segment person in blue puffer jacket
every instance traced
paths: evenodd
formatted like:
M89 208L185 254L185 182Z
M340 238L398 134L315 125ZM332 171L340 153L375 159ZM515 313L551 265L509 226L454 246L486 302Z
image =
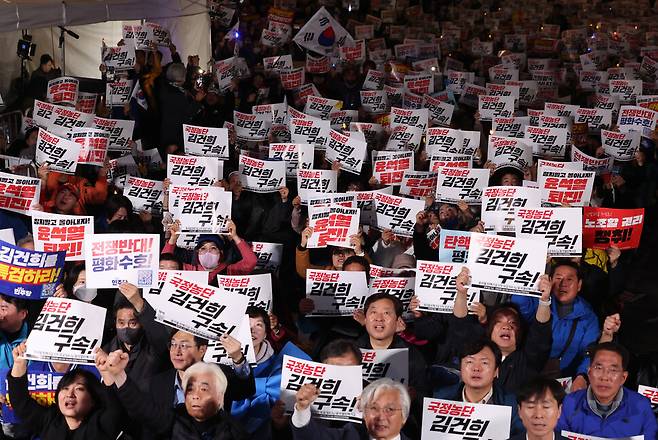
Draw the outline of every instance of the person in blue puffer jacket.
M591 364L588 371L589 386L585 389L571 393L564 399L561 416L558 422L558 429L581 434L609 438L624 438L643 434L645 440L656 439L657 425L649 400L645 397L623 386L628 376L629 353L625 348L613 342L604 342L593 347L590 351Z
M586 353L589 346L597 342L600 334L600 330L598 318L589 304L578 295L582 286L582 277L579 265L569 260L561 260L551 270L552 292L551 314L552 318L552 344L549 361L559 362L559 367L553 372L543 371L554 378L581 375L586 373L589 363ZM530 323L535 314L539 303L536 298L514 295L511 301L517 304L525 320ZM585 386L584 378L579 377L575 379L583 382L579 389Z

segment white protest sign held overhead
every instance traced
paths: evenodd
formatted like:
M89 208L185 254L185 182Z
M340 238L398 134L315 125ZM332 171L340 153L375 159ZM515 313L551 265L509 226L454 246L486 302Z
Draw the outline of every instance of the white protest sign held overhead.
M259 307L267 311L272 311L272 286L271 273L265 274L239 275L217 275L218 288L223 292L236 293L248 297L248 306L252 306Z
M66 261L80 261L85 259L84 251L85 249L84 243L85 239L91 237L94 232L94 220L92 216L84 216L52 214L38 211L32 211L32 232L34 240L34 250L48 252L66 251Z
M122 107L130 101L131 95L133 88L133 81L126 79L118 79L118 80L106 83L106 102L108 106L117 106Z
M463 266L462 264L418 260L416 266L415 293L420 302L418 309L420 311L439 313L452 313L457 292L456 289L456 278ZM472 303L478 293L476 289L470 289L468 293L468 304Z
M184 146L186 154L201 156L211 156L226 160L229 158L229 151L228 130L225 128L200 127L191 125L183 124Z
M332 420L341 420L360 423L362 417L357 408L357 401L362 392L362 369L361 365L349 366L340 366L317 363L284 355L283 359L281 381L281 399L285 404L287 414L292 414L296 399L296 394L303 384L310 384L317 387L319 394L311 405L311 410L314 417Z
M407 237L413 236L413 229L415 222L416 214L424 209L424 201L395 196L381 193L375 193L376 226L381 230L390 229L394 234Z
M239 156L239 170L241 183L245 190L260 193L275 192L285 186L286 178L286 162L279 160L261 160L242 155Z
M400 300L403 306L404 310L407 310L414 292L414 278L405 276L406 277L379 277L370 281L369 290L369 296L382 293L394 296Z
M181 222L181 232L204 233L220 234L228 231L227 227L228 221L231 217L232 193L225 191L221 188L213 186L209 187L187 186L171 185L170 190L170 211L174 219Z
M54 104L62 104L75 106L77 103L79 84L79 80L71 77L59 77L49 81L47 85L47 100Z
M167 156L168 160L167 165L167 176L173 185L205 186L209 186L222 179L223 171L223 163L218 157L180 156L171 154Z
M28 215L33 207L39 203L41 187L41 180L38 178L25 177L7 173L0 172L0 209Z
M140 288L152 286L156 279L159 261L160 237L156 234L96 234L85 238L85 266L89 276L86 282L87 288L117 288L121 283L128 282Z
M582 253L582 211L577 208L523 208L515 211L515 233L518 238L543 238L548 244L548 257L579 257Z
M286 165L286 177L295 179L297 179L297 169L308 170L313 168L314 156L314 146L310 144L282 143L269 143L269 159L276 159L285 161Z
M298 170L297 177L298 193L303 203L307 203L310 197L319 193L335 193L337 189L337 172L333 170Z
M109 119L98 117L94 117L91 127L97 129L101 129L109 133L110 136L108 146L108 151L130 151L129 143L132 139L135 121L129 120L121 120Z
M551 128L545 128L526 126L524 136L524 142L528 145L532 147L533 154L545 157L565 158L567 145L567 132L565 129Z
M571 206L588 206L593 188L595 172L591 171L561 170L563 171L543 168L537 178L538 185L540 189L541 197L542 202L553 206L558 205L567 204Z
M81 147L80 144L71 141L48 132L40 128L37 138L35 163L39 166L43 164L48 164L49 170L69 174L74 174L76 170Z
M253 343L251 336L249 315L245 314L238 327L227 333L237 339L241 346L241 350L247 361L250 365L255 366L256 362ZM202 361L206 362L227 365L231 367L235 364L219 341L209 340L207 349Z
M372 151L373 169L372 174L379 184L384 185L397 185L401 184L404 173L408 171L412 171L414 163L413 159L414 151L406 151L400 152L390 151Z
M457 203L460 201L464 201L469 204L477 204L481 203L483 189L488 185L489 179L489 170L485 169L461 168L454 168L444 167L439 169L436 190L436 194L439 201L450 203Z
M601 130L601 139L603 148L606 154L618 161L630 161L634 159L636 153L640 146L641 133L637 131L617 132L605 130Z
M193 334L203 338L217 340L224 334L234 331L241 323L248 304L248 297L238 293L228 292L221 289L187 279L183 276L174 275L167 278L161 291L156 314L156 321Z
M129 199L133 206L133 210L138 213L142 211L146 211L157 215L162 213L164 187L163 182L130 176L127 176L124 188L123 195Z
M385 377L404 384L409 384L409 356L407 348L389 349L380 350L361 348L362 357L362 361L361 365L363 374L363 381L371 382Z
M480 120L485 121L490 121L497 117L511 117L514 112L514 97L500 96L495 96L479 95L478 110L480 116Z
M103 130L86 128L88 129L73 129L70 140L80 145L80 149L78 161L79 164L88 164L97 166L101 166L105 163L109 141L109 134Z
M512 410L509 406L481 404L424 398L423 403L422 430L422 438L439 438L447 440L461 440L465 438L475 438L493 440L504 440L509 439L511 415Z
M367 143L356 136L359 132L351 132L346 135L331 129L326 149L326 159L332 163L337 161L343 170L355 174L360 174L367 151Z
M48 298L45 303L26 341L27 349L25 353L25 358L31 360L83 364L93 365L95 357L94 349L99 348L103 338L103 331L106 312L105 308L86 303L82 301L63 298Z
M252 242L251 245L253 251L256 255L257 259L256 270L266 270L272 272L277 271L281 264L283 251L283 245L279 243L256 242Z
M290 130L291 141L295 143L300 143L313 144L317 148L324 149L328 141L331 128L331 122L329 121L316 118L303 119L291 117L289 124Z
M479 289L493 290L500 292L538 297L542 294L538 291L539 278L545 271L547 252L547 241L539 239L515 238L504 236L489 235L477 233L471 233L468 261L467 265L471 275L471 287Z
M429 171L404 171L399 194L415 198L424 198L435 194L437 185L437 173Z
M513 218L514 220L514 210L518 208L529 208L540 207L541 203L541 197L539 189L526 187L512 186L492 186L484 189L482 201L482 205L481 218L485 225L486 230L501 232L501 231L512 232L514 229Z
M333 316L351 316L356 309L362 308L368 295L368 288L364 272L307 269L306 278L306 297L313 300L314 310L306 316L328 317Z
M498 168L508 166L516 168L522 171L531 166L533 162L532 157L532 147L521 140L514 138L494 136L490 136L488 146L488 154L487 158Z
M360 214L359 208L350 208L334 205L325 207L315 207L309 206L309 227L313 228L313 233L309 239L307 246L309 248L322 248L329 245L354 248L351 244L351 236L358 234Z

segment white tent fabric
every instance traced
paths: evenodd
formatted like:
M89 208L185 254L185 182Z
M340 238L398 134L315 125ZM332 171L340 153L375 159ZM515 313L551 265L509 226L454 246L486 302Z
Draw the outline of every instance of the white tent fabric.
M91 3L86 2L87 7L92 4L105 10L106 5L112 5L113 16L122 15L128 20L135 18L158 23L170 30L172 39L184 63L189 55L199 55L202 65L211 58L210 33L210 20L204 3L203 8L196 4L187 3L188 8L169 9L158 12L154 3L161 4L166 2L145 2L122 3L127 8L121 12L116 12L118 4L97 2ZM78 20L90 23L91 17L99 17L97 12L83 19L75 18L81 9L77 8L77 2L67 6L67 28L81 36L77 40L66 35L66 75L99 78L100 52L103 39L109 45L114 45L122 38L122 23L139 23L136 21L107 21L75 26L69 24ZM60 31L55 25L63 23L51 20L44 28L39 25L48 21L48 14L41 15L31 11L35 26L27 28L37 46L37 51L31 62L27 63L29 74L38 67L38 62L41 55L47 53L53 57L57 66L62 67L62 51L58 47ZM0 33L0 51L8 56L0 58L0 94L6 98L12 80L20 76L20 59L15 55L17 42L22 32L17 31ZM6 21L7 6L22 8L26 3L0 5L1 20ZM170 60L168 48L161 47L165 63ZM202 9L201 13L187 16L183 13L198 9ZM50 3L45 3L43 11L50 10ZM26 23L26 15L22 15L20 23ZM166 17L169 13L179 13L182 15ZM37 10L42 7L32 4L32 8ZM150 5L154 9L150 10L144 5ZM60 13L63 6L59 3ZM137 12L145 15L136 16ZM70 16L72 10L76 11Z

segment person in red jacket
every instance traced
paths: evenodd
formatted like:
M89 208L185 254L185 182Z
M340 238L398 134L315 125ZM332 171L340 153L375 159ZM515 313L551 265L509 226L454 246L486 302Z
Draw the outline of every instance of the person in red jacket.
M70 189L71 195L77 197L77 201L74 205L71 212L65 214L86 215L88 205L101 205L106 201L108 193L107 170L105 167L98 168L98 176L94 183L84 177L73 175L69 175L49 170L47 164L42 164L38 170L38 174L42 181L40 202L46 212L58 212L52 208L57 204L57 196L63 188Z
M195 250L193 260L193 264L184 264L182 269L187 270L208 271L209 283L213 283L216 279L217 275L223 274L232 275L244 275L249 274L255 269L257 262L257 258L249 245L241 238L237 234L236 226L232 220L228 221L228 239L233 241L240 253L242 258L235 263L229 264L225 261L223 252L225 244L224 240L217 235L209 234L203 234L199 236ZM180 222L176 221L170 227L171 234L161 253L164 254L173 254L175 251L177 238L180 233Z

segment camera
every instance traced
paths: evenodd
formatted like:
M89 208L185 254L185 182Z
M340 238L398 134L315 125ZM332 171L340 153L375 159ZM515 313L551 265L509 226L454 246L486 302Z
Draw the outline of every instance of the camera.
M35 54L36 48L36 44L32 43L32 35L24 34L22 38L18 40L17 47L17 55L24 59L28 59Z

